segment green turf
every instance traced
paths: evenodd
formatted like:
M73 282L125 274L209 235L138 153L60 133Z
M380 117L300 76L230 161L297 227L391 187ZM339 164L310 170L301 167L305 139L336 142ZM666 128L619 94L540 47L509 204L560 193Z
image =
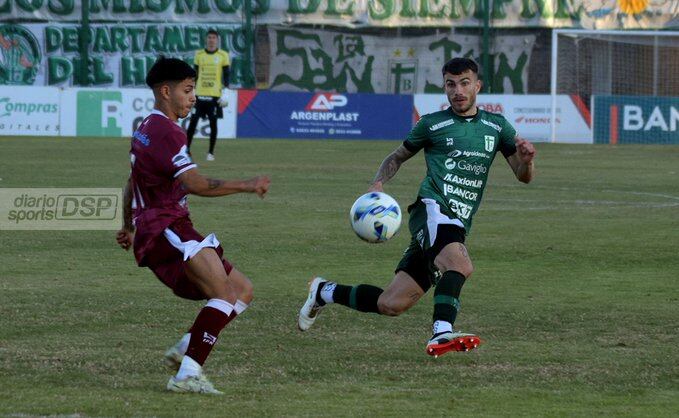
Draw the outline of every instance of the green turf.
M306 295L306 282L313 273L348 283L386 284L409 238L406 229L385 245L369 245L358 240L348 226L348 209L367 184L382 159L398 142L233 140L218 143L216 162L204 164L205 140L193 147L204 174L229 178L269 173L272 179L270 194L263 202L249 194L217 199L191 197L192 218L201 232L216 232L232 261L256 283L256 301L247 313L224 331L205 368L217 387L227 391L224 397L173 395L162 391L170 373L161 366L162 354L190 325L201 304L177 299L147 271L136 267L131 254L116 248L113 231L0 231L0 415L155 416L527 416L676 416L679 406L679 146L644 146L538 145L536 181L526 186L515 181L502 157L496 163L468 245L476 270L463 292L459 327L478 333L488 342L475 352L449 354L435 360L424 354L432 307L431 294L398 319L359 314L339 306L325 310L313 329L303 335L295 329L296 314ZM128 173L128 140L115 139L0 138L0 187L121 187ZM404 206L413 199L424 169L421 155L406 164L386 189Z

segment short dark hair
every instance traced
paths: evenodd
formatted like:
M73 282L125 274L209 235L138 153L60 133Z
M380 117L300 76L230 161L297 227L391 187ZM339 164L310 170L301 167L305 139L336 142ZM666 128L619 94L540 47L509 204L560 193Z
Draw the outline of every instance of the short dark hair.
M468 70L469 70L478 75L479 69L477 63L473 60L469 58L457 57L459 58L454 58L445 63L442 69L442 73L444 76L447 72L453 75L458 75Z
M191 66L181 59L173 58L166 58L161 55L150 69L146 77L146 83L149 87L153 88L161 83L171 81L173 82L182 81L188 78L196 79L196 72Z
M207 31L206 36L212 34L216 36L219 36L219 34L215 29L211 29Z

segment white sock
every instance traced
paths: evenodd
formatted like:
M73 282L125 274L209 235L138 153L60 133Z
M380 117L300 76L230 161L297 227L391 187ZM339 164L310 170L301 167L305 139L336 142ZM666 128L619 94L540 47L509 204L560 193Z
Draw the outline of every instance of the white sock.
M452 332L453 330L452 324L450 322L439 320L438 320L434 322L432 329L433 329L433 333L434 335L439 333L446 332Z
M233 312L234 306L226 301L221 299L214 298L207 301L206 307L210 307L218 310L228 316Z
M202 372L202 367L196 361L189 357L186 354L183 358L180 368L175 377L178 380L183 380L189 377L196 376L200 376Z
M239 315L249 307L249 305L245 303L240 300L237 300L234 306L234 310L235 310L237 315Z
M322 300L327 304L334 303L333 296L334 291L337 285L337 283L331 282L326 282L322 289L321 290L320 295Z
M183 336L178 343L177 346L178 351L182 354L185 354L188 348L191 336L190 332L183 335Z

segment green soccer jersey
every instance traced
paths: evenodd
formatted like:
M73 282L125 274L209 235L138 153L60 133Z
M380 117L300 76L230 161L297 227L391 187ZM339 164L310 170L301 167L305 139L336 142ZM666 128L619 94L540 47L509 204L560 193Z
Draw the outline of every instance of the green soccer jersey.
M442 213L449 217L459 219L469 234L473 216L478 209L485 188L489 170L497 152L501 151L506 158L516 152L514 140L517 132L503 116L478 109L477 115L473 117L458 116L450 109L444 110L423 116L412 130L403 144L409 151L416 152L424 148L427 173L421 185L418 198L433 199L439 204Z

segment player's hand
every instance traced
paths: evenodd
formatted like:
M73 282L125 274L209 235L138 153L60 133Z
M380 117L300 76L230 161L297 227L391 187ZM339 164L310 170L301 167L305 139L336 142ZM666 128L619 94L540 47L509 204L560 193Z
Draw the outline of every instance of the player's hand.
M218 100L218 105L223 108L226 107L228 107L228 101L226 95L227 94L222 94L222 95Z
M524 163L527 164L531 163L535 157L536 151L532 143L524 139L517 138L515 142L520 160Z
M368 192L383 192L383 185L381 181L377 181L373 183L372 183L368 189Z
M248 191L255 193L262 199L269 189L270 182L270 178L267 176L258 176L251 179L247 180L248 186Z
M134 232L123 228L117 232L116 236L116 240L119 245L125 250L129 250L133 244L134 238Z

